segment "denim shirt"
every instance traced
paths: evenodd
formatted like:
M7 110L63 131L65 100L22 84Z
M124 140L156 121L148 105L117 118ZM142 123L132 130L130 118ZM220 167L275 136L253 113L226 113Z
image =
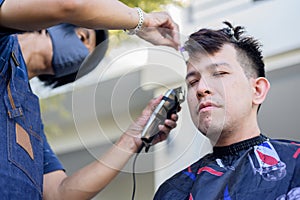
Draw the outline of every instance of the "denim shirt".
M39 101L38 97L31 91L28 80L27 69L21 51L16 34L3 33L1 29L0 36L0 92L1 96L0 105L0 173L0 199L26 199L30 200L37 199L42 199L43 175L50 172L64 169L47 142L43 129L40 112ZM0 7L3 2L3 0L0 0Z

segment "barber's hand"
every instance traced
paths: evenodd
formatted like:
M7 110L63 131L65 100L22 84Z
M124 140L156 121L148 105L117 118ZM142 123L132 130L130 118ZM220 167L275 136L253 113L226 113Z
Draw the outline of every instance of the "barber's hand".
M130 125L126 132L122 135L121 139L129 141L130 140L134 142L127 142L128 147L130 147L131 151L132 151L136 152L141 145L142 145L141 134L145 126L151 115L155 109L162 99L162 95L159 97L151 100L143 111L140 117L134 122ZM176 114L172 114L170 119L166 119L164 125L159 125L160 133L153 141L153 144L155 144L166 139L168 136L171 130L177 126L176 122L178 119L178 115Z
M149 13L144 13L144 18L143 29L137 33L138 36L143 39L155 45L163 45L172 47L178 50L180 45L179 38L179 28L178 26L173 20L168 13L164 12L153 12Z

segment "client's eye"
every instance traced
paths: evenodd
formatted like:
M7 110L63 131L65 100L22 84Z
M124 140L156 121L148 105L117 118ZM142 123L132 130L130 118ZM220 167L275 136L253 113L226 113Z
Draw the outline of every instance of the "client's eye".
M229 73L225 72L226 71L216 71L218 72L214 72L213 75L214 76L222 76Z
M190 79L192 80L188 80L187 83L188 87L192 87L196 85L199 81L198 79Z

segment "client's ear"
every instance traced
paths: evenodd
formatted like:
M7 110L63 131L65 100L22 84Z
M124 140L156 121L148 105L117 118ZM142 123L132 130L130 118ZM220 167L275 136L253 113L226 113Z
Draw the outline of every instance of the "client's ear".
M254 84L254 92L253 103L257 105L262 104L265 99L268 92L270 88L270 84L268 80L267 79L263 77L258 77L260 78L255 79Z

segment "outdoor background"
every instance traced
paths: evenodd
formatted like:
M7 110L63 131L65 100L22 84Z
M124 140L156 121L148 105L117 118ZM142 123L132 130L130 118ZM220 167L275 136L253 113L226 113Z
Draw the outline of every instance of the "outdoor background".
M173 49L166 47L156 47L142 41L135 36L128 36L121 31L112 31L109 38L109 48L104 59L100 62L98 68L87 77L82 78L75 83L53 91L38 85L37 80L32 80L36 92L41 98L42 111L46 133L50 143L64 165L68 174L72 174L76 170L100 157L117 139L140 113L151 98L163 93L169 88L184 84L185 66L181 55ZM270 137L300 140L299 106L300 98L299 90L300 80L300 25L298 21L299 17L300 0L192 0L188 1L156 0L142 0L131 1L123 1L133 7L139 6L146 11L157 10L167 10L179 25L182 42L193 32L201 28L223 28L222 22L226 20L230 21L235 25L240 25L246 28L247 33L262 41L266 65L267 75L271 83L271 89L266 101L262 106L259 116L260 125L264 134ZM136 164L137 174L137 183L136 200L151 199L161 183L176 172L194 162L212 149L209 143L194 127L190 119L186 102L182 106L178 126L171 134L167 141L156 146L147 154L143 153L139 156ZM120 199L131 199L132 187L132 162L131 160L121 173L95 199L109 200Z

